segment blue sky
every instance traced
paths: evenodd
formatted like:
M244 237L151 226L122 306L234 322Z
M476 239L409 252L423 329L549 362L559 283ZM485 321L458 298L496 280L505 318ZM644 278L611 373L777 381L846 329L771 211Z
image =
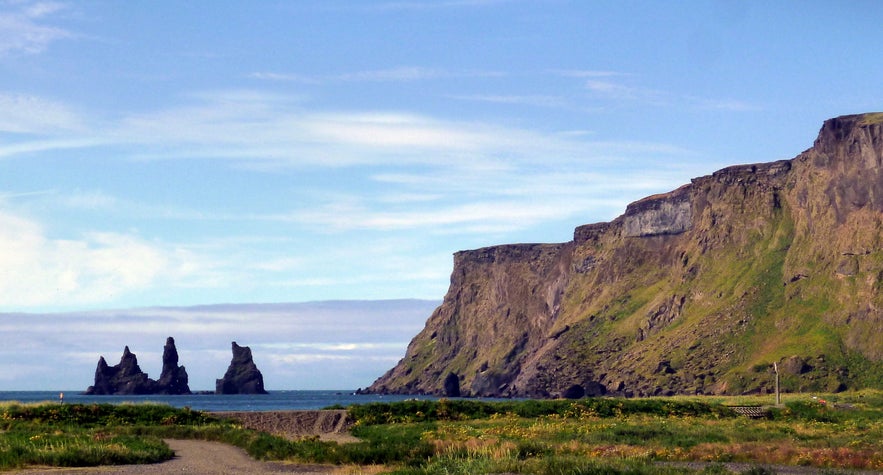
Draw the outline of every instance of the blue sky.
M440 298L446 290L454 251L501 243L567 241L576 225L615 218L630 201L675 187L729 164L789 158L810 146L822 121L830 116L880 109L881 58L877 38L883 11L875 2L611 2L499 0L230 2L35 2L14 0L0 3L0 292L0 307L12 311L51 311L229 302L282 302L333 299Z
M45 315L106 309L232 303L307 302L334 299L440 299L447 289L454 251L503 243L568 241L577 225L614 219L630 201L669 190L728 165L791 158L811 145L823 120L837 115L880 110L883 67L879 38L883 9L874 1L834 2L649 2L538 0L342 0L258 2L80 2L0 0L0 311Z

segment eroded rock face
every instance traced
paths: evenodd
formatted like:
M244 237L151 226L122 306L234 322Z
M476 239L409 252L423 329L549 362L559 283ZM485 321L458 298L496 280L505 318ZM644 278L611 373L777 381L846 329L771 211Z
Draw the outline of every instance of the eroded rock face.
M216 380L216 394L267 394L264 388L263 377L253 360L252 354L250 348L240 346L234 341L232 345L233 356L230 364L223 378Z
M173 338L169 337L166 343L163 359L163 370L159 381L152 380L139 367L136 355L132 353L126 345L119 364L112 366L108 365L102 355L96 369L94 384L87 389L85 393L89 395L136 395L159 394L190 394L188 383L188 377L183 366L177 366L178 357Z
M409 345L404 358L366 390L372 392L444 394L445 375L456 373L464 396L558 397L592 393L637 396L669 394L729 394L772 391L774 382L767 368L787 356L807 363L782 375L785 390L830 390L883 386L883 349L878 330L883 327L883 177L883 114L865 114L826 120L813 147L790 160L729 167L696 179L679 189L633 202L622 216L610 222L576 227L572 241L564 243L503 245L455 253L450 287L443 301Z
M691 185L686 185L668 194L652 196L633 203L628 206L623 217L623 234L628 237L649 236L671 234L680 234L690 229L692 222L692 208L690 198Z

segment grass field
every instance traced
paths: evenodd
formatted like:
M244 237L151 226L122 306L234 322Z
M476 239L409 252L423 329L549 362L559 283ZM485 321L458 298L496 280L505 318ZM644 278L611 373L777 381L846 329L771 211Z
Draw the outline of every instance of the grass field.
M841 469L883 470L883 390L819 396L785 394L783 407L771 408L768 418L752 419L737 415L727 406L771 404L771 397L715 398L596 399L489 403L467 400L413 401L348 407L359 442L344 444L322 441L315 437L293 441L245 429L232 422L217 420L204 413L158 405L118 405L0 404L0 470L11 470L34 465L67 466L160 462L172 456L162 438L189 438L221 441L239 446L258 459L326 463L354 467L351 473L391 473L403 475L511 473L552 475L686 473L726 473L723 462L742 462L754 467L752 473L775 473L768 465L794 465ZM665 462L708 461L701 471Z

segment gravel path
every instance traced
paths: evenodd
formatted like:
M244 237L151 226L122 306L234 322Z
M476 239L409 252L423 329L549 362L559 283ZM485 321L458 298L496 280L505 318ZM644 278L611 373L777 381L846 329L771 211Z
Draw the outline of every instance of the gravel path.
M115 474L124 475L145 474L149 475L186 474L224 475L231 474L283 474L322 475L333 474L336 467L290 464L256 461L248 456L242 449L221 443L196 440L165 440L176 455L172 460L157 464L109 466L71 469L43 469L29 470L21 472L28 475L93 474Z
M190 474L213 475L242 474L247 475L272 474L329 475L337 473L344 473L340 467L316 465L290 464L256 461L248 456L242 449L222 443L197 440L175 440L169 439L165 441L177 454L171 461L155 464L108 466L82 468L34 469L17 472L28 475L72 475L93 474L116 475L142 475ZM815 475L832 474L865 475L880 474L880 471L870 471L781 466L765 466L779 475ZM688 467L695 470L701 470L713 464L703 462L661 462L660 465ZM752 464L727 463L723 466L732 473L742 473L756 467Z

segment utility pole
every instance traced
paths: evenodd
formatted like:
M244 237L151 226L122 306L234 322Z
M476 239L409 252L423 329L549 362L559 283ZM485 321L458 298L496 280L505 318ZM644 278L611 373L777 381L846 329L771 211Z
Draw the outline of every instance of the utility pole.
M779 378L779 373L776 362L773 363L775 374L775 388L776 406L780 405L780 401Z

